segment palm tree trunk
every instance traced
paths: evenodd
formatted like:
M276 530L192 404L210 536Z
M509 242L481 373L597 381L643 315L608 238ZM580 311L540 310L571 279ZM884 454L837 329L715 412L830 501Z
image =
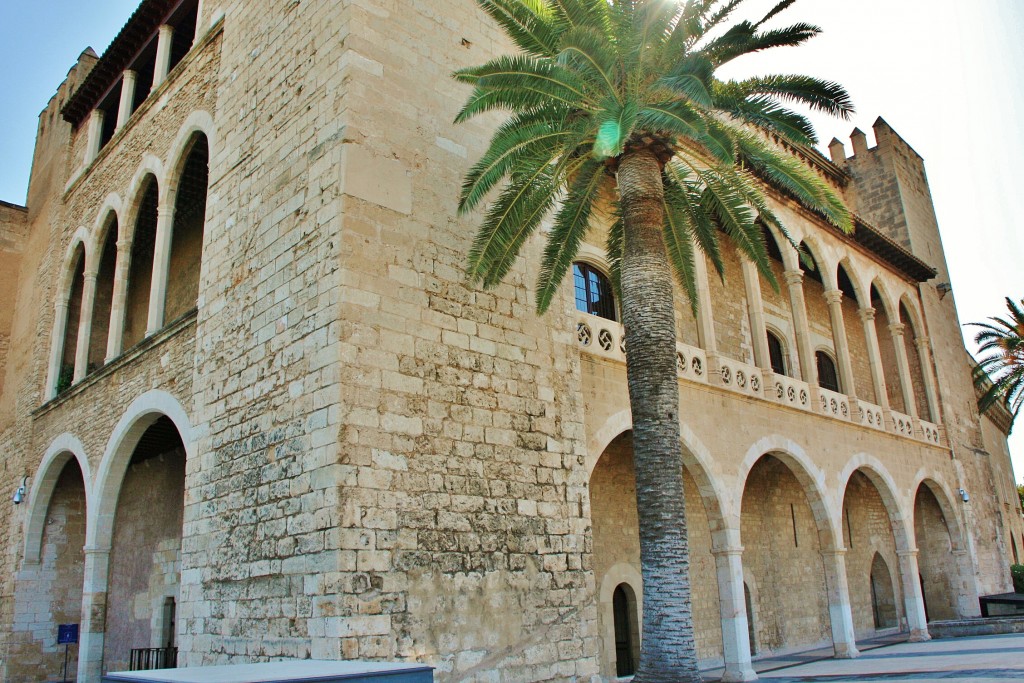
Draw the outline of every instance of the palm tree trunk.
M641 657L634 683L701 681L697 665L693 627L679 423L679 404L672 276L663 237L663 200L662 165L652 152L643 149L629 152L621 158L617 176L625 233L621 273L622 313L626 334L627 373L633 424L633 438L643 586L643 621Z

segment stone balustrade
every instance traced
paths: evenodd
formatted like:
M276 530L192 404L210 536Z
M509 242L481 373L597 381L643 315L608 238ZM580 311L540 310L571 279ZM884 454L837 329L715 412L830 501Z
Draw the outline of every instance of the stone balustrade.
M677 367L680 379L705 384L709 384L742 394L775 402L802 410L813 411L825 416L941 446L944 440L941 426L861 400L854 401L844 394L819 387L814 394L806 382L783 375L767 371L722 355L708 355L703 349L677 342ZM576 326L576 338L581 350L598 357L625 363L625 336L623 326L618 322L578 312Z

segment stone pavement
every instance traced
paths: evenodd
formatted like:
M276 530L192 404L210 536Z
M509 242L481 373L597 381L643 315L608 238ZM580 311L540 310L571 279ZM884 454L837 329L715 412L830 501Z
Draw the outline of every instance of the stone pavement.
M916 683L963 681L978 683L989 681L1024 681L1024 634L1002 635L936 640L923 643L904 643L882 647L863 653L861 657L851 660L827 659L759 673L760 679L774 683L855 683L872 681L912 681Z

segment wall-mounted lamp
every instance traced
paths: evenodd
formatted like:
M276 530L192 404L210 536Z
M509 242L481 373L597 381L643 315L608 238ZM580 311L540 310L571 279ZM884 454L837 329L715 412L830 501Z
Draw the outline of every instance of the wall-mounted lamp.
M27 494L27 477L23 477L22 483L17 489L13 497L13 503L16 505L20 504L23 501Z
M946 282L939 283L935 286L939 296L940 301L950 292L952 288L950 283Z
M966 503L970 502L970 498L968 492L964 489L960 487L959 493L963 502Z

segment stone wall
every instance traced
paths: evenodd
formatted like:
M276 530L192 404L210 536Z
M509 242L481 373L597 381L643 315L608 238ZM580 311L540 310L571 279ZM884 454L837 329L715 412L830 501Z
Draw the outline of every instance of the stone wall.
M744 491L741 534L744 540L744 579L751 593L757 653L785 651L826 641L831 634L817 525L803 489L788 468L776 458L769 456L759 461L750 475Z
M929 620L948 620L957 618L956 590L952 583L948 568L953 559L953 547L946 521L941 508L930 488L924 485L918 491L914 507L915 535L919 552L918 561L921 575L920 579Z
M57 626L61 624L79 624L81 611L86 521L86 504L84 483L77 463L72 459L61 472L46 512L39 562L25 565L19 573L16 597L14 634L8 652L10 663L5 680L11 683L28 683L40 680L56 680L61 675L65 657L65 647L57 644ZM72 680L76 669L78 645L68 647L68 671Z
M855 630L859 637L871 637L876 631L875 617L872 602L872 572L876 554L881 556L889 576L895 605L895 616L899 625L905 625L905 619L902 590L899 578L899 559L889 513L877 489L867 476L858 472L851 478L844 495L843 516L843 532L846 549L846 565Z

